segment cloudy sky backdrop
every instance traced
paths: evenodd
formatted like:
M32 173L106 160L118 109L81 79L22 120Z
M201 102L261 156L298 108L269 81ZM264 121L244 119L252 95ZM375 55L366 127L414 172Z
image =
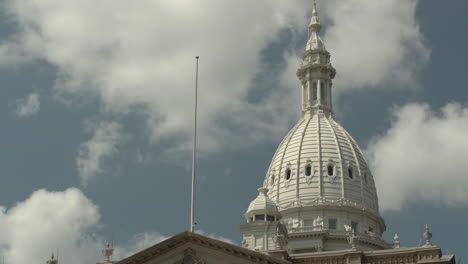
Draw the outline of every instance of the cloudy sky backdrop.
M99 253L106 240L114 240L117 259L188 229L189 225L192 110L195 56L200 55L199 140L197 220L199 232L235 243L240 241L239 224L244 222L243 213L261 184L275 149L288 130L298 120L300 109L300 89L295 74L306 40L312 0L248 0L230 1L146 0L134 1L112 0L0 0L0 121L0 253L9 264L20 264L46 261L52 251L59 251L61 261L69 264L94 263L101 259ZM468 154L468 100L466 69L468 38L465 33L468 23L466 1L409 0L330 0L318 2L319 16L323 25L322 35L338 73L334 83L334 102L336 118L357 139L368 158L376 181L382 214L389 228L384 237L390 242L397 231L404 246L420 246L424 224L430 224L435 244L442 246L444 252L468 259L464 247L468 231L468 176L466 165Z

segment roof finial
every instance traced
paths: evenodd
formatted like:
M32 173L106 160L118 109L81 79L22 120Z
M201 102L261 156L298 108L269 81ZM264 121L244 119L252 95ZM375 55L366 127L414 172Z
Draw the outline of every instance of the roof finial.
M394 240L394 248L400 248L400 239L397 233L395 233Z
M55 260L54 253L51 254L51 259L47 261L47 264L58 264L58 260L56 258Z
M426 229L424 235L423 233L423 237L426 241L425 247L426 246L432 246L431 240L432 236L432 234L433 233L429 232L429 228L428 224L426 224L425 229Z
M105 258L105 261L109 262L114 250L115 249L111 248L109 241L107 241L106 246L106 248L102 250L102 253Z

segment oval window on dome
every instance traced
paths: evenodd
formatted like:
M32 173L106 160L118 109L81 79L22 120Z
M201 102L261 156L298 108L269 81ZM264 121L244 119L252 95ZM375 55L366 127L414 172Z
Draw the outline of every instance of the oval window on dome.
M329 164L327 168L328 177L329 176L333 176L334 174L334 166L331 164Z
M367 173L364 173L364 180L366 184L368 181L368 177Z
M309 177L312 176L312 166L311 164L307 164L305 168L305 176Z
M274 173L272 174L271 175L271 183L270 181L271 184L269 185L273 185L275 181L275 177Z
M287 168L285 172L285 178L286 180L290 180L291 176L291 169L289 168Z
M353 176L353 171L352 167L348 167L348 174L349 178L353 179L354 175Z

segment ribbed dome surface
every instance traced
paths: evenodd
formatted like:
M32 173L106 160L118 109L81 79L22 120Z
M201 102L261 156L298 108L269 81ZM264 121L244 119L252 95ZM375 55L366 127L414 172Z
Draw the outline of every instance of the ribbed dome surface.
M246 217L247 216L258 214L263 214L275 216L279 215L279 211L277 206L275 202L271 199L269 198L267 194L268 190L267 188L259 188L258 191L259 191L259 195L251 202L246 213Z
M264 182L264 186L269 188L269 197L277 203L281 210L288 208L298 203L304 206L316 204L319 198L339 201L368 209L378 215L378 203L374 181L364 157L356 142L341 125L336 122L332 115L326 115L322 111L316 112L307 112L289 132L280 144L273 158Z

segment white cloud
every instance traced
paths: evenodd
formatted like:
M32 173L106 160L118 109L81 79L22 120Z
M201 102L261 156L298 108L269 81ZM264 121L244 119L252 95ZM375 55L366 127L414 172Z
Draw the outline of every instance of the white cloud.
M18 63L28 58L41 59L57 67L59 73L54 92L63 101L71 102L85 95L96 95L102 104L102 110L114 113L129 113L136 107L145 115L151 142L157 142L164 139L177 139L172 147L175 152L185 151L190 148L192 119L192 107L195 55L200 55L199 134L201 152L249 146L258 142L280 138L299 112L299 87L294 73L298 65L296 56L285 56L288 62L287 77L273 83L258 102L250 103L247 99L252 89L252 79L260 72L270 72L270 68L261 64L261 51L277 38L280 30L291 29L294 36L305 33L310 15L311 1L245 0L226 3L215 0L189 1L176 0L150 1L131 1L57 0L32 1L22 0L7 0L5 9L18 25L18 32L1 46L3 50L17 51ZM414 14L416 2L403 0L381 2L369 1L320 1L320 14L335 23L327 29L326 43L333 54L333 62L338 70L339 87L356 87L368 84L377 85L389 79L407 82L427 60L428 49L423 46ZM8 60L0 60L10 64L14 56L10 54Z
M29 94L26 98L22 99L18 99L16 102L16 112L17 116L22 117L29 117L34 115L38 113L40 109L40 97L39 93L35 92Z
M424 65L428 62L430 55L430 50L426 45L418 24L415 13L418 1L396 0L390 1L352 0L346 1L335 0L331 1L321 1L324 7L325 17L331 24L326 30L324 40L327 47L332 53L333 63L338 72L336 84L339 89L368 88L381 86L384 82L405 87L416 87L418 82L418 74Z
M104 259L100 251L105 245L105 240L95 233L101 226L100 221L100 214L97 206L91 201L79 190L74 187L60 192L51 192L44 190L35 191L28 199L18 203L8 210L0 206L0 255L4 257L6 263L14 264L33 263L45 263L53 251L57 257L57 249L59 254L60 263L78 264L87 263L95 263ZM156 232L148 232L135 235L131 240L115 245L114 260L119 260L127 257L134 253L158 243L168 238Z
M142 233L136 235L124 245L115 247L114 258L112 258L116 260L120 260L128 257L140 251L150 247L169 238L157 232L148 232L146 233Z
M94 133L91 139L81 144L76 162L82 184L86 185L90 179L96 176L103 171L102 163L105 158L109 158L118 152L117 146L122 140L122 128L120 124L115 122L104 122L95 127Z
M434 111L426 104L411 104L395 108L393 112L394 118L390 129L383 135L376 138L369 146L366 151L370 159L379 195L379 201L382 209L399 209L410 203L421 202L428 202L443 205L468 205L468 175L465 166L468 155L468 108L456 103L449 103L439 111Z
M60 256L65 257L62 261L70 264L95 263L99 258L99 244L93 237L92 233L99 221L100 217L97 207L77 189L71 188L61 192L50 192L43 190L36 191L27 199L17 204L9 210L1 207L0 216L0 254L5 257L5 261L12 264L45 262L53 251L59 250Z
M232 239L217 235L218 234L208 233L203 230L195 230L195 233L205 236L210 237L214 239L222 241L230 244L237 245L237 243L232 240Z

